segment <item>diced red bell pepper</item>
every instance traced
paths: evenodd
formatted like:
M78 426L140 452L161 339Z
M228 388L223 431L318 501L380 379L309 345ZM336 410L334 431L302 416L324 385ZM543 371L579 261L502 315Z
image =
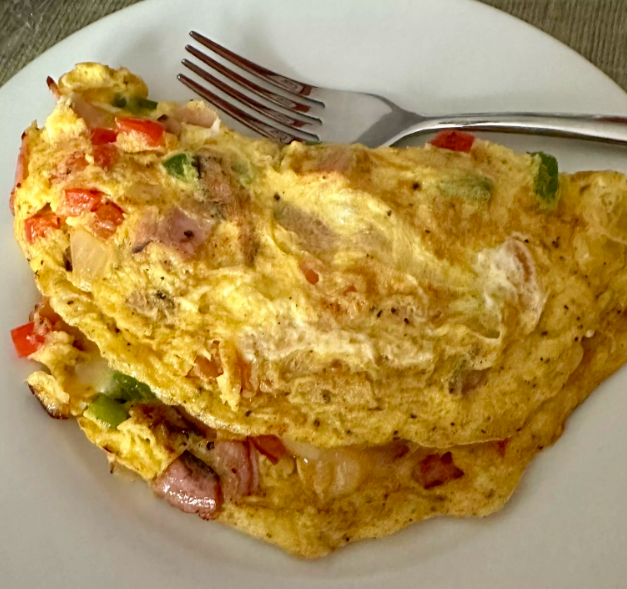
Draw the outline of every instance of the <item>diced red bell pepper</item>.
M114 203L108 202L99 206L94 212L94 221L92 224L92 229L97 236L103 239L107 239L113 235L116 231L118 226L121 225L124 220L124 211Z
M461 152L469 152L471 149L475 139L475 137L471 134L459 131L451 130L444 130L439 132L430 143L436 147Z
M68 216L77 216L83 213L96 210L101 205L103 193L97 189L77 188L69 188L64 190L64 198L61 204L58 213Z
M273 435L261 435L259 436L251 437L250 439L257 450L266 457L275 465L280 459L280 458L287 454L287 450L281 440L277 437Z
M31 244L38 239L48 234L55 229L60 229L61 218L52 212L43 214L36 215L27 219L25 222L25 232L27 242Z
M157 122L145 119L118 117L116 120L116 129L119 133L136 134L143 138L146 144L153 147L159 146L163 140L163 136L165 131L164 126Z
M115 142L117 137L117 132L112 129L100 128L96 128L91 131L91 141L93 146L98 146L107 144Z
M36 352L42 346L45 341L45 334L37 333L35 331L35 322L31 322L16 328L11 331L11 337L19 358L27 357Z
M95 146L93 151L94 163L99 167L106 170L112 167L119 159L119 151L114 145L108 144Z

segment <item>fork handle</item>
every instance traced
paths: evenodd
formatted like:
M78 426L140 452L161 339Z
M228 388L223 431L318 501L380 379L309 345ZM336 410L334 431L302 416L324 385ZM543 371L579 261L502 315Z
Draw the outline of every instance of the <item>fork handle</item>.
M401 131L383 145L392 145L401 139L410 135L427 133L452 128L502 132L509 133L546 135L558 137L579 138L627 145L627 117L602 115L514 113L480 113L426 118Z

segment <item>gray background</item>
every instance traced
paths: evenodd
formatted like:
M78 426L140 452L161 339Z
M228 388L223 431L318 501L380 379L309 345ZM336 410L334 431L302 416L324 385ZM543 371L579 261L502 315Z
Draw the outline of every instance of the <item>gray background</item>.
M573 48L606 73L627 91L627 0L483 0L484 2L520 18L543 30ZM0 0L0 86L39 54L70 34L110 13L137 2L139 0Z

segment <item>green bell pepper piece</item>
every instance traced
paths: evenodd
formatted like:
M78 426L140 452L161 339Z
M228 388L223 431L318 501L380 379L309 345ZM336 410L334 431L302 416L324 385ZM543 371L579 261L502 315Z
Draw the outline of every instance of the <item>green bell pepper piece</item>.
M538 160L538 170L535 179L534 189L541 202L545 205L552 208L557 205L559 186L559 169L557 160L554 156L541 152L534 152L530 154Z
M441 182L438 187L443 194L449 197L453 197L464 198L471 201L480 202L484 202L488 200L492 194L494 188L492 180L488 177L476 175L468 175L460 177L447 179Z
M134 96L126 96L122 94L115 94L112 101L112 105L116 107L125 109L134 114L140 114L144 112L154 110L158 105L158 103L142 97Z
M88 407L87 412L90 416L106 424L111 429L117 429L118 425L127 419L129 415L126 409L119 403L109 396L101 394L96 397Z
M171 157L163 162L163 165L169 174L184 181L189 181L198 178L198 172L194 164L193 158L189 155L185 153L180 153Z
M114 371L106 391L106 395L113 399L123 402L127 402L139 400L142 401L151 400L155 398L149 386L130 376L124 374L118 371Z

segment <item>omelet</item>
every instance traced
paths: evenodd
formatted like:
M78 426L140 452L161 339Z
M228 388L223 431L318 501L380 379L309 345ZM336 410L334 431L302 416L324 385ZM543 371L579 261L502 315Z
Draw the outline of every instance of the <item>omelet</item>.
M182 105L148 100L145 83L127 70L88 63L48 84L58 103L41 130L34 124L24 133L12 199L16 234L45 300L30 322L13 332L17 350L48 367L31 375L28 383L51 416L76 418L90 440L105 449L113 462L134 470L174 507L235 526L302 556L318 556L356 539L384 536L407 524L434 515L485 515L503 506L534 453L556 440L569 413L605 378L625 362L627 179L614 171L559 175L555 158L543 152L524 154L462 134L442 136L423 148L368 148L358 145L284 145L244 137L222 126L217 115L199 100Z

